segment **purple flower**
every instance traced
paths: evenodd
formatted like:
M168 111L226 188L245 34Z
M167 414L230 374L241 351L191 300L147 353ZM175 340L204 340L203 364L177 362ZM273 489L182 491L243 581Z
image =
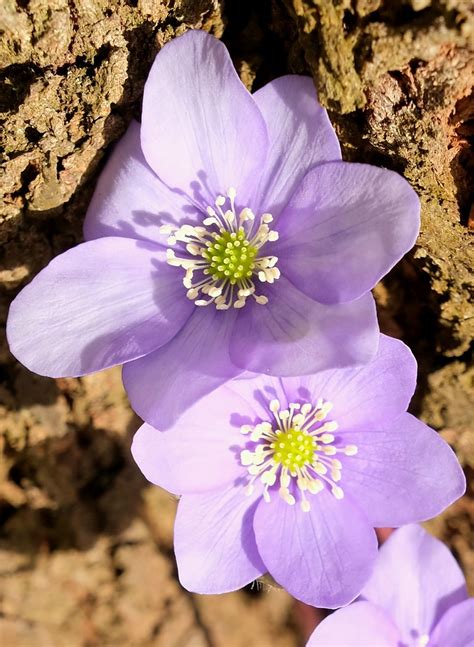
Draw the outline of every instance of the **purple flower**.
M341 162L340 147L325 110L318 104L311 78L285 75L251 95L243 86L222 43L203 32L192 31L166 45L158 55L146 83L141 127L134 122L114 151L99 180L85 221L86 242L54 259L13 301L7 325L11 351L30 369L47 376L77 376L124 363L124 382L136 411L148 421L162 427L171 423L184 407L244 369L278 375L309 374L320 369L366 363L376 353L378 330L371 288L414 244L419 226L419 200L406 181L396 173L371 166Z
M318 626L308 642L309 647L474 647L474 599L468 597L464 577L456 561L444 544L431 536L419 526L411 525L396 531L381 548L374 572L369 582L362 592L361 600L329 616Z
M146 478L180 496L175 526L175 550L180 580L184 587L197 593L222 593L240 588L267 571L295 597L313 605L334 608L354 600L371 575L378 549L373 527L401 525L435 516L464 492L465 478L453 452L437 433L406 412L416 381L416 363L409 349L401 342L381 335L377 358L363 367L326 370L310 376L294 378L276 378L248 374L224 384L189 408L169 431L160 432L145 423L136 434L131 450Z

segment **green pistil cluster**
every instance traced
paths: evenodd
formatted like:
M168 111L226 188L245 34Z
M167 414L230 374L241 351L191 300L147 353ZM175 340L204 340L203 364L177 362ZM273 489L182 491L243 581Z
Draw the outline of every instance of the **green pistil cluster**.
M306 432L299 429L290 428L288 431L277 431L275 441L270 444L271 448L275 450L273 458L276 463L278 463L294 472L296 468L301 468L313 462L316 445L316 440Z
M255 261L258 251L257 247L251 246L242 227L237 232L233 232L222 230L215 240L207 249L204 253L205 258L209 261L209 267L207 273L211 275L214 279L226 280L233 285L245 279L249 279L253 274L255 266Z

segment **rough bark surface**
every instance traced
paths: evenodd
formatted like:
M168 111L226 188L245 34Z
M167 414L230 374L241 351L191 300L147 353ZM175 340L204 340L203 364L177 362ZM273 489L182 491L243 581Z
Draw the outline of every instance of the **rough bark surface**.
M474 19L471 0L257 0L137 0L4 0L0 8L0 107L2 155L0 233L0 316L4 322L10 300L52 257L80 241L83 216L105 157L132 117L139 117L143 84L155 54L164 43L190 28L203 28L225 39L244 82L254 88L286 72L310 73L338 131L346 159L368 162L401 171L419 193L423 204L422 229L416 248L376 289L382 328L410 343L420 364L420 381L413 410L442 433L456 451L469 477L474 473L473 370L470 356L474 317L472 302L472 250L468 243L473 201L474 69L473 57ZM292 615L292 601L280 590L255 589L219 597L190 596L178 586L172 552L172 529L175 501L166 493L146 485L129 457L130 439L139 422L129 410L116 369L82 379L49 380L32 375L12 359L3 336L0 344L0 519L0 572L2 576L0 642L7 646L42 646L148 645L185 647L251 645L285 647L301 643ZM474 498L471 484L469 494L429 525L433 531L450 545L462 563L474 594L474 552L469 544L474 534Z

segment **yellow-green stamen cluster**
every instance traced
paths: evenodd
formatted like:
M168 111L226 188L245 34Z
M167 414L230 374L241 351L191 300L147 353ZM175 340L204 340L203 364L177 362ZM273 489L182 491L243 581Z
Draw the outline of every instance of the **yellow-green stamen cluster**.
M354 456L358 450L355 445L342 445L333 433L339 427L336 421L323 422L332 408L332 403L319 399L315 405L309 404L290 403L287 409L281 409L279 400L271 400L269 407L276 422L261 422L254 426L244 424L241 428L242 433L248 435L251 445L242 451L240 457L242 465L246 467L251 478L246 487L248 496L253 492L257 478L263 485L263 496L266 501L270 501L270 489L278 483L278 494L288 505L294 505L296 501L295 494L298 494L302 510L306 512L310 510L310 502L306 494L315 495L327 487L336 499L343 499L344 491L338 484L342 477L342 463L335 455Z
M265 244L278 240L278 233L270 229L269 224L274 220L270 213L264 213L258 220L250 208L244 208L237 214L235 204L236 190L230 187L226 197L221 195L216 198L214 207L207 207L207 216L199 227L187 224L177 227L166 225L161 228L161 232L169 234L168 243L172 246L182 242L181 250L185 256L177 256L172 248L167 249L167 263L185 269L183 283L187 290L186 296L198 306L213 304L219 310L244 307L248 297L253 297L258 304L265 304L269 301L265 295L256 293L256 281L263 283L272 283L280 277L280 273L276 265L278 258L274 256L260 256L260 250ZM223 208L227 201L229 209Z
M300 429L296 429L290 428L287 432L283 431L277 431L275 441L269 445L274 451L273 460L287 468L293 473L297 468L301 468L312 462L315 450L317 446L316 439L307 432Z
M204 253L205 258L209 261L208 273L215 279L227 280L231 285L235 285L244 279L250 279L253 274L255 266L255 261L258 251L257 247L250 245L244 230L241 226L237 232L223 231L207 249Z

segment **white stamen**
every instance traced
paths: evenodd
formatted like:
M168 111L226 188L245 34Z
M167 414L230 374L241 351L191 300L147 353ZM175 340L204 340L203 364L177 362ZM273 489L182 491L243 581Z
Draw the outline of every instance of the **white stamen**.
M168 224L160 227L160 232L168 236L168 243L171 247L181 243L180 252L183 256L178 255L171 249L167 249L167 261L170 265L183 268L186 272L183 283L187 290L187 296L198 306L206 306L212 304L219 310L226 310L232 307L239 309L244 307L248 298L252 297L258 305L268 304L268 297L257 293L258 282L272 284L280 277L280 272L276 266L279 259L275 256L259 256L260 249L267 243L278 240L278 233L267 226L273 221L272 214L263 213L258 221L250 208L245 207L237 213L235 204L236 192L235 187L229 187L226 196L218 194L213 205L206 208L207 215L198 227L187 224L176 227ZM198 298L201 294L210 298Z
M253 455L249 450L243 450L241 453L240 457L241 463L242 465L247 466L253 464L254 460Z
M311 507L309 502L307 499L303 499L301 502L301 508L303 512L309 512Z
M331 489L332 494L336 497L335 498L340 500L341 499L344 497L344 493L341 487L334 485Z
M357 452L356 445L343 445L340 438L332 434L339 428L336 421L324 421L332 407L332 403L318 399L316 406L309 403L289 403L288 408L282 409L278 399L273 399L267 404L274 418L274 423L261 422L253 426L246 424L241 427L241 433L247 435L251 444L240 453L241 464L246 467L250 478L246 491L251 485L252 493L257 478L263 488L263 499L268 502L277 485L279 496L290 505L295 505L297 494L302 512L310 512L311 503L307 496L315 495L327 488L338 501L344 497L344 492L339 483L342 479L343 462L331 456L354 456Z
M348 456L353 456L357 454L358 453L358 449L356 445L347 445L344 450L345 455Z
M271 401L269 407L271 412L272 411L274 413L280 410L280 402L277 400L275 399Z

